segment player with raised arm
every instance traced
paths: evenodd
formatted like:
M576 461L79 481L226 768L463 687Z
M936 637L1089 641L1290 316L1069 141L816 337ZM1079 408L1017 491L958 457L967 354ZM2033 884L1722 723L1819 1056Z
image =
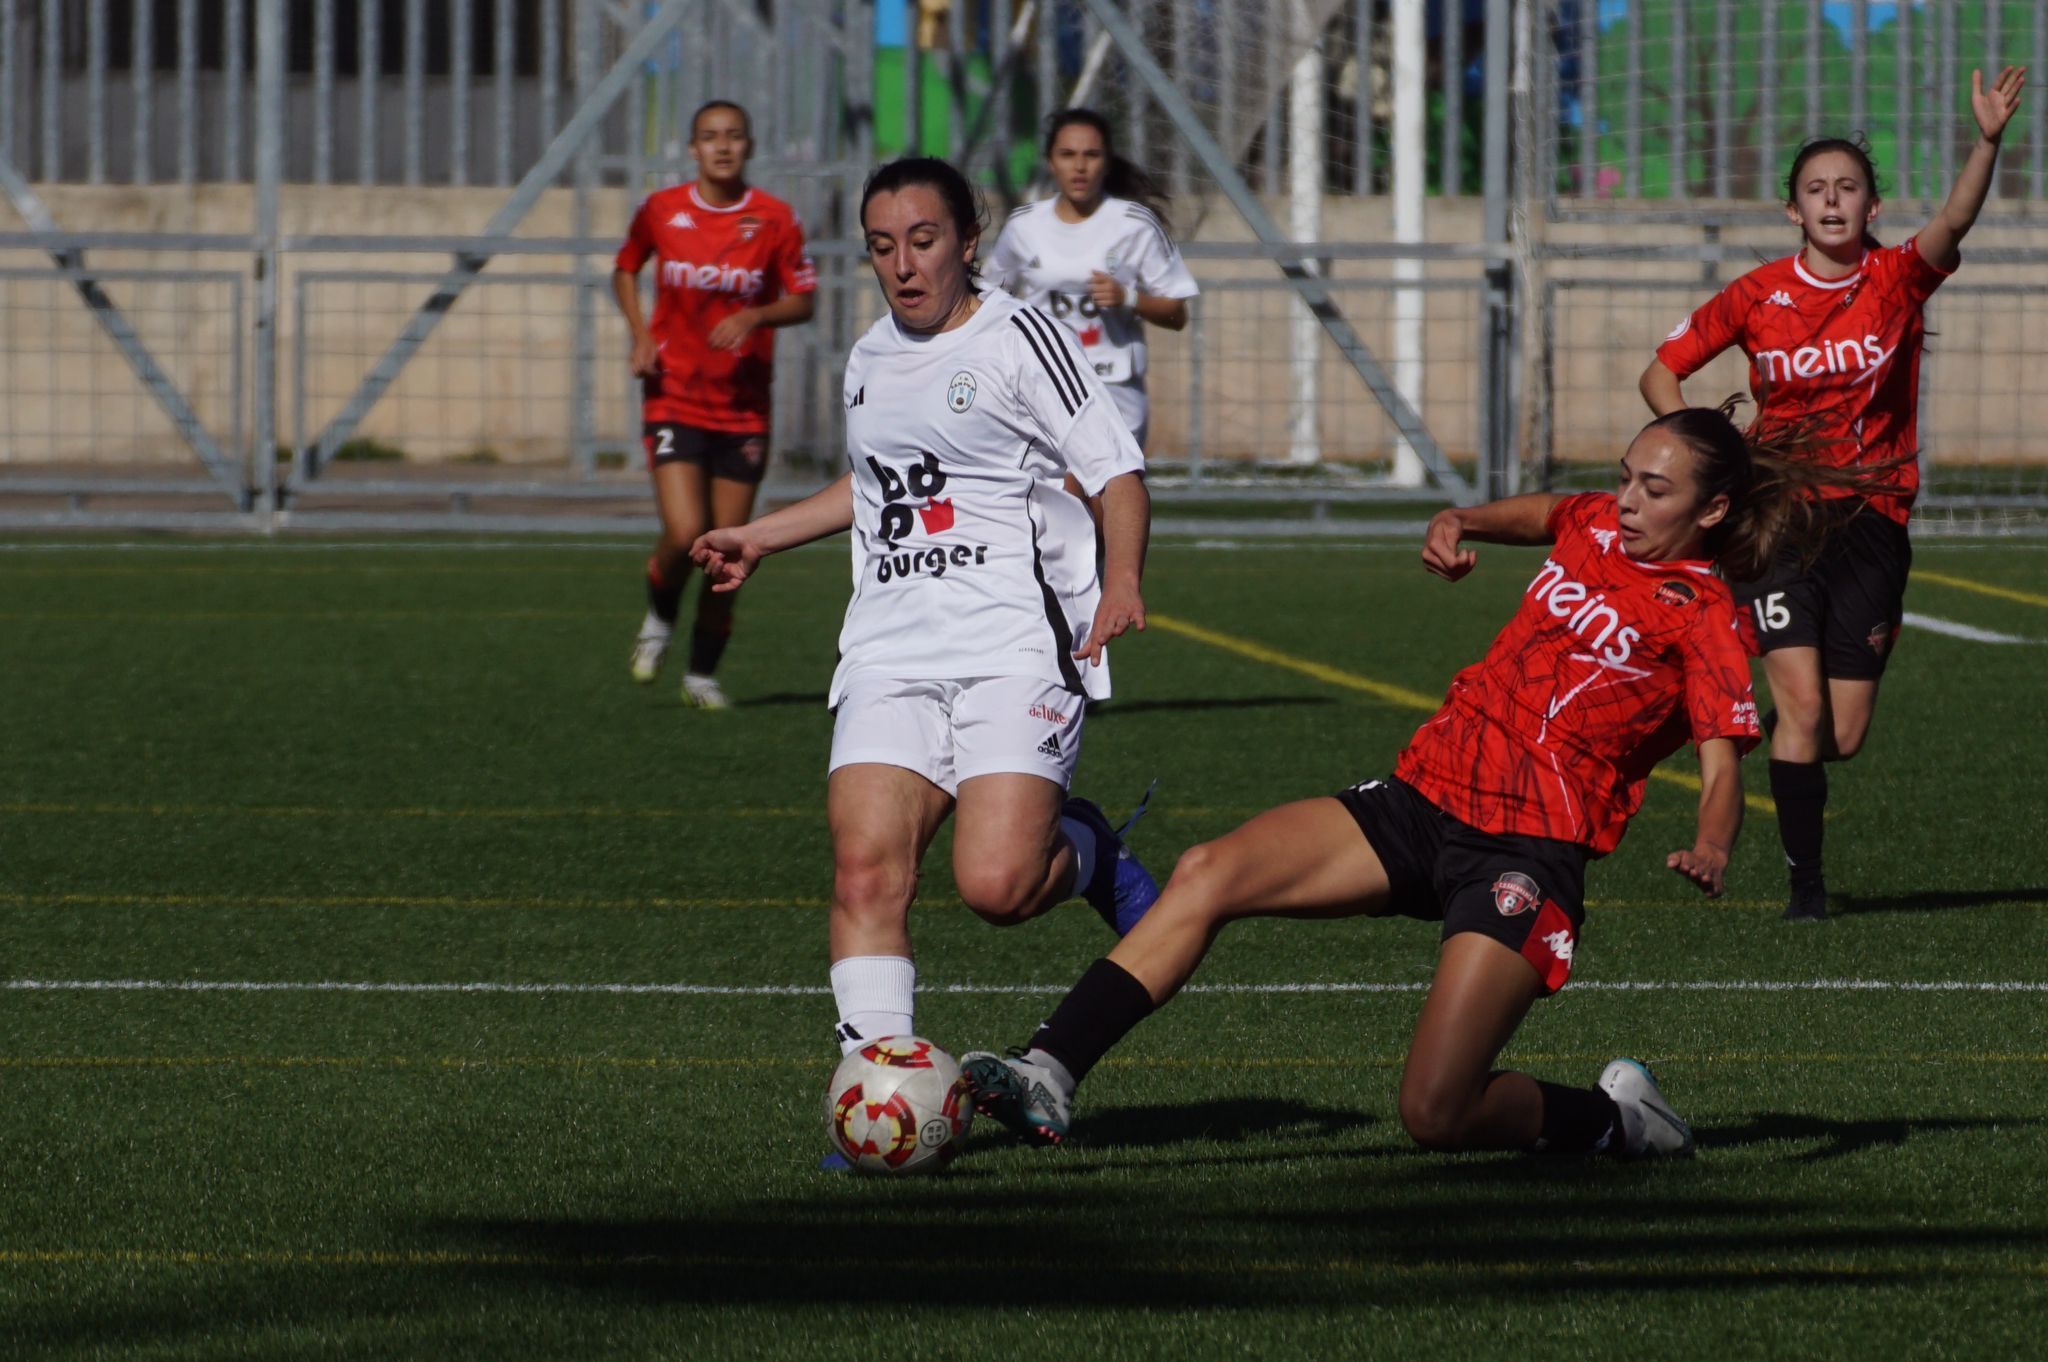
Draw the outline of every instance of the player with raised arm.
M1639 387L1653 411L1662 414L1685 406L1680 383L1732 345L1746 354L1764 431L1798 431L1812 458L1832 466L1889 468L1891 476L1865 494L1842 486L1820 488L1832 529L1818 558L1787 552L1754 579L1737 582L1736 600L1749 611L1772 699L1769 780L1790 880L1787 920L1825 920L1823 821L1828 795L1827 762L1848 760L1862 748L1872 720L1878 688L1900 628L1911 549L1906 527L1919 484L1917 402L1925 303L1961 260L1959 246L1984 204L2003 134L2025 82L2024 68L2006 67L1988 91L1972 73L1972 106L1981 134L1941 210L1918 234L1895 247L1881 248L1872 230L1882 208L1874 166L1861 143L1835 138L1806 143L1787 176L1787 216L1804 235L1799 252L1749 271L1678 324L1645 370Z
M1096 805L1068 795L1089 702L1110 692L1106 644L1145 621L1140 585L1150 519L1141 455L1070 334L1040 312L996 291L978 291L972 269L980 234L979 202L965 178L944 160L911 157L882 166L866 183L860 212L869 259L889 309L852 348L843 382L850 471L816 495L739 528L711 530L691 550L721 595L749 579L765 556L850 528L854 581L829 694L835 720L826 803L835 863L828 933L841 1050L914 1031L909 913L923 857L941 823L956 814L953 873L962 900L995 925L1020 923L1079 893L1121 934L1138 922L1159 891ZM1061 486L1069 472L1102 507L1106 566L1099 577L1089 510Z
M1065 1139L1074 1089L1113 1044L1183 987L1224 927L1244 917L1406 916L1443 921L1441 950L1401 1077L1400 1117L1413 1139L1434 1150L1519 1149L1640 1154L1690 1152L1693 1138L1639 1062L1616 1059L1592 1088L1567 1087L1493 1066L1530 1006L1567 983L1579 946L1586 865L1618 845L1654 766L1689 740L1697 749L1702 784L1694 839L1665 862L1709 896L1719 896L1743 811L1738 757L1760 734L1733 599L1715 568L1748 572L1805 530L1800 498L1811 481L1849 476L1790 463L1747 442L1723 410L1686 409L1652 421L1625 451L1616 493L1532 494L1435 515L1422 554L1429 571L1456 582L1477 562L1466 541L1550 546L1513 617L1479 662L1455 676L1444 704L1401 752L1390 777L1268 811L1218 840L1187 851L1146 918L1080 980L1022 1051L962 1056L979 1108L1041 1143Z
M986 279L1064 322L1078 337L1091 367L1104 384L1141 449L1146 441L1150 410L1145 385L1147 354L1143 323L1178 331L1188 324L1188 300L1199 292L1172 239L1166 196L1144 170L1116 153L1109 122L1092 110L1071 107L1050 116L1043 148L1056 193L1012 212L993 248L985 272Z
M810 321L814 307L815 273L796 214L788 204L746 183L745 168L752 149L750 122L741 105L717 99L695 111L689 148L700 169L696 182L656 192L639 205L615 263L612 291L632 333L631 370L643 379L643 437L663 530L646 567L647 612L630 657L633 680L654 682L672 639L686 582L690 546L706 529L744 524L750 517L768 457L774 329ZM714 675L732 631L732 598L705 590L699 597L681 696L692 707L720 710L729 703ZM651 324L643 317L636 276L651 258L656 264L656 300Z

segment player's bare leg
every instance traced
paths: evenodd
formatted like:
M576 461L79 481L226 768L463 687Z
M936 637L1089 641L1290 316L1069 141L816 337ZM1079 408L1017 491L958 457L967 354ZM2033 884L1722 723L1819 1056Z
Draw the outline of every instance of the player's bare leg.
M723 709L729 702L713 676L731 635L737 593L714 593L707 578L699 592L690 645L689 660L681 691L686 702L704 709ZM752 482L713 476L708 479L709 528L719 529L744 525L751 519L759 485Z
M1186 982L1225 923L1257 914L1332 918L1385 911L1389 887L1385 870L1349 812L1334 798L1305 801L1266 812L1224 837L1184 853L1163 894L1106 960L1097 960L1024 1050L1007 1060L986 1051L962 1057L963 1068L983 1110L1042 1143L1058 1143L1065 1138L1074 1088L1103 1053Z
M993 925L1011 925L1028 920L1074 895L1076 855L1059 830L1059 814L1066 792L1053 780L1030 774L1004 772L968 778L959 785L953 852L954 881L968 907Z
M1823 673L1820 650L1812 647L1780 648L1765 655L1764 666L1776 717L1770 740L1769 780L1790 881L1790 897L1784 917L1794 921L1820 921L1827 917L1823 859L1823 823L1828 791L1825 763L1837 748L1837 720L1833 712L1834 686ZM1864 683L1870 689L1851 751L1859 745L1869 720L1869 703L1874 702L1874 683Z
M1522 1073L1492 1073L1495 1060L1543 989L1536 969L1515 950L1481 933L1464 931L1443 942L1436 972L1417 1023L1403 1074L1398 1107L1404 1127L1419 1144L1436 1150L1532 1149L1541 1133L1545 1096L1535 1080Z
M670 462L655 465L652 478L662 528L647 565L648 611L635 642L631 663L632 677L645 684L655 679L672 640L682 593L692 571L687 550L708 529L711 509L704 470L688 463Z
M834 856L834 882L827 926L832 982L839 1009L839 1037L843 1050L855 1048L863 1041L912 1032L914 975L908 919L923 856L954 804L944 791L914 771L884 764L858 763L834 770L828 784L827 811Z

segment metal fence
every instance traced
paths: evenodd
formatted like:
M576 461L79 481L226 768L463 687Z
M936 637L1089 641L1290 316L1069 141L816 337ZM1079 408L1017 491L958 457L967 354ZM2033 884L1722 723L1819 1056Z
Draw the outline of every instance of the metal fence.
M879 7L850 0L291 0L0 0L0 186L28 228L0 236L0 523L617 524L643 520L648 506L624 333L609 299L609 258L641 192L688 177L686 119L704 96L738 94L755 114L755 180L800 206L821 268L818 318L778 335L775 494L807 491L840 465L842 361L881 303L849 229L860 178L876 158L916 144L970 164L997 209L1033 192L1038 114L1079 97L1108 111L1124 145L1175 189L1174 223L1203 290L1185 333L1151 332L1152 459L1162 500L1452 500L1583 479L1640 423L1634 379L1675 317L1757 260L1790 250L1765 171L1786 140L1856 109L1896 110L1882 53L1902 20L1956 41L1915 55L1913 111L1900 119L1900 181L1939 188L1955 107L1922 97L1978 53L2048 36L2048 3L1813 6L1798 0L1460 0L1419 6L1378 0L891 0ZM2034 227L2043 100L2029 100L1961 279L1936 297L1923 407L1930 508L2048 509L2048 455L2025 377L2047 340L2030 300L2048 287L2048 224ZM1740 361L1727 358L1690 385L1700 393L1741 387ZM1901 196L1888 219L1927 211ZM1821 51L1821 83L1797 81ZM1998 260L1998 288L1974 273Z

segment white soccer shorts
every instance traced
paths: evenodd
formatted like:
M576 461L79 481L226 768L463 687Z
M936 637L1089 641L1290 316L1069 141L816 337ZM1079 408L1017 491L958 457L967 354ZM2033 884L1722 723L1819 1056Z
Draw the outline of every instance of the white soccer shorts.
M1017 773L1041 776L1067 789L1077 766L1086 700L1058 685L1032 676L937 681L854 679L837 709L829 770L863 762L891 765L914 771L953 796L964 780L986 774Z

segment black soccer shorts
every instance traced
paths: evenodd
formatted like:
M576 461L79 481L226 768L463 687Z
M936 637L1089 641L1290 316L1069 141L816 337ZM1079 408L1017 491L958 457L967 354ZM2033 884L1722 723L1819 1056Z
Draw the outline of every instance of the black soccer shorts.
M1859 498L1830 500L1819 510L1826 531L1816 557L1806 564L1794 548L1781 549L1762 579L1734 587L1736 602L1747 610L1760 654L1783 648L1812 647L1820 650L1825 676L1874 681L1881 678L1896 642L1903 616L1903 596L1913 555L1906 529Z
M1356 784L1336 796L1352 815L1388 873L1393 913L1443 924L1442 939L1470 930L1491 937L1523 956L1537 970L1546 993L1555 993L1568 979L1584 915L1584 878L1588 852L1577 845L1552 839L1485 832L1446 814L1406 782L1393 777Z
M747 434L710 430L673 422L647 422L642 429L649 470L666 463L679 462L694 464L704 469L709 476L758 485L765 474L769 441L765 434Z

